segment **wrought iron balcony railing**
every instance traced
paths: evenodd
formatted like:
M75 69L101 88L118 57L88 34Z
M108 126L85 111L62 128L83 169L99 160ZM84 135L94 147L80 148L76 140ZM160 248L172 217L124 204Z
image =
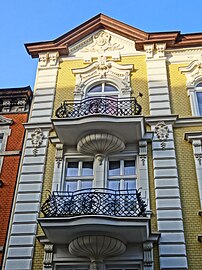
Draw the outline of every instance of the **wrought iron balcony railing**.
M146 205L141 196L141 192L138 190L121 190L117 191L109 189L83 189L83 190L72 192L53 192L48 198L42 206L41 210L45 217L66 217L86 215L102 215L122 217L146 217Z
M61 105L56 111L56 116L59 118L75 118L82 117L90 115L95 115L99 114L99 115L122 116L129 116L140 115L141 113L142 108L141 107L137 102L136 98L126 99L120 98L120 99L108 97L99 98L95 97L89 97L91 98L87 98L80 101L64 101Z

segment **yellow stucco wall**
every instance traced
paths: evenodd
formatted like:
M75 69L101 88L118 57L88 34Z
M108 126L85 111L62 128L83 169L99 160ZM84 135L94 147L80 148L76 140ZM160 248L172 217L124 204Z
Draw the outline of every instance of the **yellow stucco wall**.
M174 132L178 167L183 214L185 234L189 266L189 269L193 270L197 270L201 269L202 261L202 246L197 240L197 235L202 233L202 217L198 217L198 211L200 208L197 182L193 155L192 146L183 139L184 133L189 131L202 130L198 127L190 128L175 128ZM186 77L179 72L179 67L183 65L175 64L167 66L172 113L184 117L191 116L190 103L186 88ZM134 64L134 70L131 75L132 96L137 96L140 91L143 95L142 99L138 99L138 104L139 102L143 109L143 115L149 115L149 102L147 76L145 56L133 56L129 57L122 57L121 61L116 63L123 64ZM87 66L82 60L69 60L61 62L60 65L58 75L54 107L53 118L55 115L55 111L64 100L74 100L75 77L72 72L72 69ZM149 180L150 190L151 208L153 212L151 222L152 232L157 231L156 207L154 181L152 155L151 147L149 144L148 151ZM44 181L42 201L44 201L47 195L46 190L51 190L51 186L53 173L55 149L53 145L49 143L49 147ZM36 245L33 268L35 270L41 269L43 258L43 248L41 244L36 241ZM155 265L155 270L159 269L158 249L155 245L154 251ZM38 228L38 234L42 234L41 228Z
M55 147L49 142L45 171L44 178L42 194L42 201L41 205L44 203L48 196L50 191L52 190L52 185L53 173L55 158ZM43 245L36 239L35 242L35 247L33 263L32 270L39 270L43 269L43 265L44 251ZM44 235L44 234L40 226L41 225L38 225L37 230L37 235ZM44 214L40 213L40 216L43 217L43 215Z
M186 128L175 128L174 131L175 144L176 150L178 169L180 189L182 208L184 224L185 236L186 243L187 247L187 252L188 258L189 270L200 270L202 263L202 244L198 242L197 238L198 234L202 234L202 218L197 214L200 209L200 205L198 187L194 160L192 146L191 144L184 140L184 136L185 132L200 131L202 127L188 127Z
M187 94L186 83L186 76L179 71L179 67L186 66L188 65L186 64L171 64L167 66L168 76L168 80L170 91L171 110L172 114L176 114L180 116L181 117L187 117L192 115L191 112L190 102L189 98Z
M120 62L116 63L124 65L129 64L134 64L134 70L131 74L132 96L137 96L140 91L143 95L143 98L138 98L138 102L142 107L144 116L149 114L149 104L148 91L147 76L146 67L145 56L135 56L131 57L122 57ZM56 93L54 107L53 118L56 110L64 100L73 100L74 96L73 94L75 87L75 76L72 72L72 69L85 67L90 64L83 64L83 60L64 60L60 65L58 75Z

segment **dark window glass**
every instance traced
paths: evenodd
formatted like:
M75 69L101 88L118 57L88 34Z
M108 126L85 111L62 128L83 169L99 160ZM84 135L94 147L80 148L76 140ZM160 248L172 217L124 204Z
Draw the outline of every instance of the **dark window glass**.
M136 189L136 183L135 179L128 179L124 181L124 188L127 190Z
M66 175L67 176L78 176L78 162L68 162L67 170Z
M118 91L117 88L114 87L114 86L107 84L105 84L104 88L104 92L115 92L116 91L117 92Z
M200 83L195 87L202 87L202 83Z
M113 176L120 175L120 162L118 161L110 161L109 164L109 176Z
M87 180L83 180L81 183L81 189L85 189L92 188L92 181L88 180L90 181Z
M89 93L95 93L102 92L102 85L95 85L97 86L93 86L88 92Z
M77 181L66 181L65 184L65 191L71 191L72 192L77 190Z
M134 175L136 174L135 167L135 160L125 160L124 163L124 175Z
M92 176L93 174L93 162L89 161L87 162L86 160L84 163L83 161L82 172L82 176Z
M197 92L197 98L199 110L200 115L202 115L202 92Z
M120 181L118 180L109 180L108 183L108 188L111 189L116 190L120 190Z

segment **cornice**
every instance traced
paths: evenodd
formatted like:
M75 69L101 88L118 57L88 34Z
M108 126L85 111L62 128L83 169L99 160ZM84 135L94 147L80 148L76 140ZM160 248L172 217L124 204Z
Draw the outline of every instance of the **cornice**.
M52 123L46 123L48 122L40 123L33 123L27 122L29 123L23 123L24 128L28 130L37 129L37 128L46 129L50 130L54 128L53 127Z
M162 122L166 122L166 124L172 123L171 124L175 123L177 119L177 115L167 115L163 116L159 115L157 116L146 116L145 119L146 123L150 125L156 125L158 123L164 121Z
M13 120L9 118L3 117L5 116L0 115L0 123L1 127L3 125L11 125L13 122Z
M178 118L176 122L175 123L175 127L186 127L190 126L188 127L193 126L202 126L202 117L190 117L188 118Z
M166 43L166 49L173 48L194 47L202 45L202 33L185 34L181 34L180 31L164 32L159 32L149 33L136 28L111 18L103 14L99 14L94 17L68 32L61 36L51 41L38 42L34 43L29 43L25 44L28 53L34 58L38 57L39 53L55 51L59 52L60 55L69 55L68 47L76 43L80 40L84 38L98 30L105 29L122 36L135 42L136 50L144 50L144 45L152 43Z
M200 131L196 131L198 132L185 132L184 137L184 139L191 143L192 143L193 140L201 139L200 140L202 139L202 132Z

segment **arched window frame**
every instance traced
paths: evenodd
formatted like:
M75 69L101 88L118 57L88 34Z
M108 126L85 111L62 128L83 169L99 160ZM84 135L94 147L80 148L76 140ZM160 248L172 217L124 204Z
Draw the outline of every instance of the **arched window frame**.
M106 94L106 96L108 96L112 94L114 94L118 96L118 98L126 97L130 97L130 92L127 96L123 94L121 90L123 86L118 82L112 79L102 79L98 78L93 80L93 79L86 83L86 85L83 90L84 91L83 96L83 98L86 98L88 95L89 90L95 86L98 85L105 83L103 84L108 84L116 88L118 90L115 92L105 92ZM102 92L101 95L97 94L99 93L94 93L95 95L96 96L104 96L104 92ZM92 95L93 97L93 94Z
M196 112L195 112L197 116L202 116L202 100L200 101L201 105L199 103L199 99L197 94L200 93L202 94L202 79L198 82L197 83L194 88L195 100L196 105L195 106ZM201 106L201 110L200 108Z
M179 69L183 75L184 73L185 75L187 80L186 83L187 89L187 93L190 99L190 102L192 114L194 116L202 116L202 114L200 114L199 106L198 102L197 93L202 92L202 87L198 87L198 85L202 83L202 68L201 70L202 64L202 60L193 60L188 66L184 67L180 67Z
M90 97L97 96L95 97L104 96L112 96L116 95L118 98L120 94L120 92L117 86L113 84L110 82L103 80L98 83L92 85L88 88L86 90L85 97ZM99 92L90 92L94 87L98 86L101 85L101 91ZM105 86L106 86L109 85L115 88L115 90L113 91L105 91Z
M112 61L108 61L104 58L101 59L84 68L76 69L71 70L76 76L76 84L74 94L75 100L81 100L85 98L88 90L95 85L99 84L103 82L107 83L112 85L118 89L118 98L130 98L131 92L131 83L130 74L133 69L133 65L120 65Z
M192 81L192 83L187 84L187 88L189 99L190 97L190 102L192 114L194 116L202 116L202 111L200 114L199 104L198 100L197 93L202 93L202 86L197 86L200 84L202 84L202 76L199 77Z

